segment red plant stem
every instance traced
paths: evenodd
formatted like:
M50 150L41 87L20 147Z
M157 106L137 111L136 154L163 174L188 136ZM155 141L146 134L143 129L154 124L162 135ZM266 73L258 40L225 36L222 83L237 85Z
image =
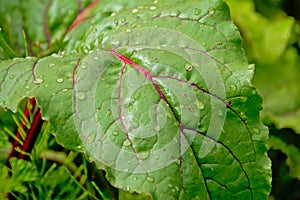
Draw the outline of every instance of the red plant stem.
M90 4L78 15L73 23L69 28L66 33L68 33L74 29L81 21L83 21L84 18L87 13L98 3L99 3L99 0L95 0Z
M41 130L43 123L43 121L41 117L41 112L39 107L38 109L34 116L33 121L31 124L31 126L27 133L24 143L21 148L22 151L30 154L36 141ZM30 158L26 155L21 153L19 157L20 159L24 159L27 160Z
M31 153L32 150L42 126L43 122L41 115L40 108L37 110L33 118L33 120L29 129L27 129L26 125L26 121L30 121L30 113L32 113L36 104L35 98L31 98L29 102L31 106L27 105L24 111L24 115L19 127L16 132L16 137L20 140L22 140L20 130L21 129L26 130L27 134L22 146L17 140L13 140L13 148L7 160L6 166L10 167L9 160L10 158L15 157L19 159L23 159L27 160L30 158L23 153L16 150L19 147L22 151L27 153Z
M22 141L20 130L21 129L27 131L26 123L29 119L30 112L32 112L34 108L35 104L36 103L34 98L32 98L29 100L30 106L31 104L31 108L30 110L29 106L26 106L24 111L24 115L20 124L20 126L16 131L15 133L16 137L20 140L14 140L13 143L13 147L11 152L9 156L9 158L14 157L18 157L18 152L16 150L17 147L21 147L21 143L20 145L19 141Z

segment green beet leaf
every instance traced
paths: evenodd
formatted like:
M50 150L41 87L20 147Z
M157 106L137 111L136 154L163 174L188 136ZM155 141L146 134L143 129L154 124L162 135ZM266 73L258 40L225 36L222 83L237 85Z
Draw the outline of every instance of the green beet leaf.
M59 143L68 148L74 149L78 148L83 149L90 161L94 161L100 169L107 171L107 179L116 187L129 192L148 193L155 199L266 199L270 191L271 173L270 164L265 143L268 136L267 128L260 122L261 98L250 82L253 72L253 66L248 66L242 49L239 32L230 19L229 11L225 3L219 0L209 0L184 2L150 1L138 6L134 3L113 7L107 0L99 4L99 12L85 20L67 35L64 49L62 53L39 59L29 57L0 61L0 105L15 111L19 101L26 97L35 97L42 110L43 119L50 121L51 127Z

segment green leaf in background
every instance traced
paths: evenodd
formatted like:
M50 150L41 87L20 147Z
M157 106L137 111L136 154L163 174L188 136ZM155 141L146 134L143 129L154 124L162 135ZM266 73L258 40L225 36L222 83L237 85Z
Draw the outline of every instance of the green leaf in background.
M67 36L62 56L56 54L40 59L29 57L0 61L0 105L15 111L19 101L26 97L35 97L42 109L43 119L50 121L51 128L59 142L65 147L74 149L81 146L91 161L95 162L98 167L106 171L108 180L116 187L129 192L148 193L155 199L264 199L269 195L271 178L270 161L266 154L267 148L265 144L268 134L267 128L260 122L261 98L250 82L253 72L253 65L248 66L242 49L239 32L230 19L229 11L225 3L219 0L209 0L184 2L158 1L146 2L142 5L135 3L124 3L119 7L112 7L109 1L99 2L103 9L84 21Z
M16 52L24 56L26 50L23 48L26 48L24 44L27 43L30 55L35 55L39 57L57 51L60 47L61 41L66 33L67 27L69 27L79 12L87 6L92 0L80 0L76 1L62 0L46 0L36 1L34 0L22 1L0 0L0 28L1 32L0 37L0 43L2 47L2 38L1 34L3 34L5 39ZM23 34L23 33L25 34L25 39ZM1 57L1 50L0 55Z
M284 153L285 153L287 157L287 161L286 162L289 167L290 173L293 177L298 177L296 178L300 179L300 168L299 170L300 164L299 153L300 153L298 148L293 145L290 145L286 143L281 139L278 138L274 136L271 136L269 140L270 147L276 150L280 150Z
M299 55L297 50L293 44L297 41L297 36L299 28L294 19L282 13L278 14L274 17L269 19L256 12L253 1L251 0L244 1L228 0L234 20L239 27L245 40L244 46L246 50L250 62L255 62L256 68L253 83L262 95L264 100L263 106L264 108L262 115L269 118L275 123L277 128L293 128L295 132L300 133L300 83L299 85L300 76L299 63L300 65Z

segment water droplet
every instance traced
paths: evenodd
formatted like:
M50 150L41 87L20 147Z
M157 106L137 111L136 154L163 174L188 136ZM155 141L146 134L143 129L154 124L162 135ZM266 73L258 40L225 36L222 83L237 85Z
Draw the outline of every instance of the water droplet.
M144 160L148 158L150 154L150 152L148 151L143 151L145 152L140 152L138 155L138 157L142 160Z
M186 71L191 71L193 69L192 65L188 64L186 64L185 67Z
M258 92L256 90L252 90L251 94L252 93L254 95Z
M203 102L199 101L198 100L197 105L198 109L202 110L202 108L203 110L205 106Z
M208 11L209 16L210 15L214 14L215 10L214 12L214 9L210 8Z
M119 131L114 131L112 134L112 135L117 136L119 135Z
M9 78L12 79L14 78L14 75L10 75Z
M152 6L151 5L150 10L154 10L158 7L155 6Z
M180 105L180 108L183 109L184 107L184 105Z
M97 32L97 28L93 28L92 32L95 33Z
M115 16L116 14L114 11L112 14L111 12L111 16Z
M111 110L109 108L107 112L106 113L106 114L107 117L111 116Z
M147 179L147 181L153 183L154 182L154 178L150 176L148 176Z
M230 88L233 90L231 91L236 91L237 89L236 85L232 85L234 84L230 85Z
M248 97L241 97L240 100L240 102L246 102L248 99Z
M156 155L153 157L157 160L159 160L160 157L157 155Z
M77 92L76 94L76 98L80 100L84 100L86 97L85 93L83 92Z
M208 44L204 42L203 44L202 42L202 46L206 46Z
M118 20L114 20L115 25L118 25Z
M174 186L172 184L168 184L168 187L171 188Z
M97 133L95 130L89 133L86 143L87 141L87 143L91 143L95 140Z
M133 177L133 180L136 181L138 179L135 177Z
M127 191L131 190L130 189L130 187L128 186L124 189Z
M34 83L39 84L40 84L45 80L38 78L34 80Z
M201 13L201 9L197 8L195 8L194 13L195 15L199 15Z
M127 140L124 140L123 145L125 147L127 147L131 145L131 143L129 139L125 139Z
M126 30L127 33L131 33L132 30L130 29L126 29Z
M255 134L259 134L260 133L260 129L258 128L254 128L253 130Z
M137 13L139 10L135 8L135 9L132 10L132 13Z
M94 60L99 60L99 57L94 57Z
M152 3L155 4L159 3L158 2L158 0L156 0Z
M62 92L67 92L69 90L65 88L65 89L62 90Z
M126 18L122 18L121 21L121 22L125 22L126 20Z
M58 78L56 81L56 82L61 83L65 80L62 78Z

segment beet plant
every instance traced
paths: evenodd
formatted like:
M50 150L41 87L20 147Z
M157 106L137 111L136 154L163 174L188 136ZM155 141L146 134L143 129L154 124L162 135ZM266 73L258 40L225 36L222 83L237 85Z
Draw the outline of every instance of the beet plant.
M267 155L268 128L260 121L259 114L261 109L262 99L251 83L255 65L249 65L242 47L242 41L238 30L231 19L229 9L223 0L171 1L107 1L61 1L55 0L43 1L13 2L4 0L0 2L2 16L0 42L0 91L2 148L8 151L1 168L2 180L9 180L12 184L2 192L4 197L18 197L20 191L14 186L18 165L30 165L36 175L28 177L19 186L24 193L30 191L32 195L41 198L48 188L53 193L46 198L67 198L73 192L70 188L64 193L59 193L63 187L45 185L33 186L29 184L42 178L52 168L47 162L51 155L44 157L42 162L36 159L43 156L41 148L51 149L47 143L53 134L52 143L58 143L61 151L65 152L63 159L75 154L67 164L60 159L69 173L77 193L72 197L109 199L113 198L191 199L266 199L271 189L271 162ZM18 14L19 18L10 13L10 8ZM83 167L75 177L78 166Z

